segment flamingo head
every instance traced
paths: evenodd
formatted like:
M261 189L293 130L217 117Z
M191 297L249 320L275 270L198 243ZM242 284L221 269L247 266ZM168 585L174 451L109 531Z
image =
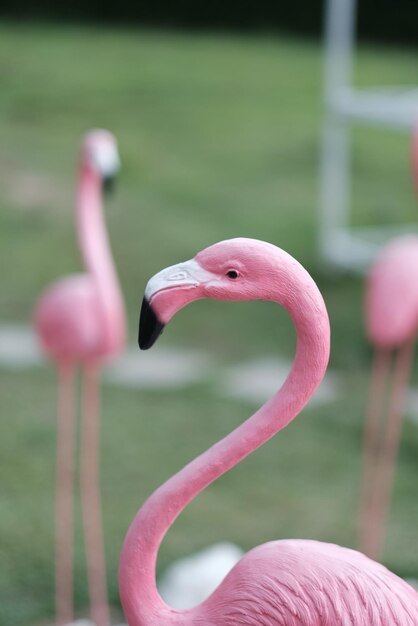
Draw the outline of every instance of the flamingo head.
M200 252L191 260L168 267L151 278L146 287L141 311L139 327L139 345L141 349L147 349L151 347L175 313L189 303L202 298L211 298L230 301L264 299L268 300L277 299L286 305L286 297L289 293L289 277L286 268L291 263L301 267L292 257L272 244L252 239L238 238L217 243Z
M104 190L107 191L113 187L114 179L120 168L120 159L116 140L113 134L108 131L101 129L96 129L87 133L84 139L82 147L82 160L84 165L95 173L102 181Z

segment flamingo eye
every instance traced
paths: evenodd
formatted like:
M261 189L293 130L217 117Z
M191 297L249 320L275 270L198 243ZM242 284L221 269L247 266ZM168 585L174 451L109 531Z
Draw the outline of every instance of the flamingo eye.
M231 269L226 272L226 275L229 279L234 280L238 278L239 276L239 272L235 270Z

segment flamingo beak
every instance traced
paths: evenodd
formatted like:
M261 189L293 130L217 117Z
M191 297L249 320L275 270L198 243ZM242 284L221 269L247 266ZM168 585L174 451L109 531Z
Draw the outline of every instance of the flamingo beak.
M117 151L115 147L110 146L105 149L103 149L95 155L95 164L98 171L101 176L103 189L104 193L113 191L116 176L120 168L120 159Z
M166 268L151 278L146 287L140 315L139 330L139 337L138 341L140 349L147 349L151 347L162 332L165 326L175 313L192 301L204 297L204 287L212 281L214 277L211 273L203 269L195 259L191 260Z
M106 194L110 194L114 192L115 186L115 182L116 178L115 175L105 175L102 180L103 188L103 192Z
M138 343L141 350L149 349L155 342L163 331L165 324L160 321L145 296L143 300L140 314L139 327Z

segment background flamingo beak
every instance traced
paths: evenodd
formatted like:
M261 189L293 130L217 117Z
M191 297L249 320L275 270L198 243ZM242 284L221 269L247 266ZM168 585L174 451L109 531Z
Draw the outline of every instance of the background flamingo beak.
M152 346L163 331L165 324L160 321L146 298L144 297L142 304L140 315L139 326L138 344L141 350L149 349Z
M102 178L103 189L104 193L108 194L114 192L116 176L114 175L107 175Z

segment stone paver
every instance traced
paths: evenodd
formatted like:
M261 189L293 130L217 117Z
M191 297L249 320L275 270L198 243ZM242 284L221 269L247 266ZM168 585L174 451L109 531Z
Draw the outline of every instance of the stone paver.
M172 348L161 348L157 346L150 352L144 353L133 347L126 350L123 355L106 367L104 377L106 381L119 385L138 388L166 388L183 386L204 380L210 366L209 359L202 353L195 351Z
M40 351L35 334L29 326L20 324L4 323L0 325L0 365L4 365L13 368L25 368L40 364L43 358Z
M255 403L260 403L265 401L275 393L284 382L291 368L291 362L280 358L267 358L256 360L240 365L230 367L225 370L222 380L222 390L225 395L248 400ZM323 404L335 400L338 395L338 383L336 373L328 372L309 404Z

